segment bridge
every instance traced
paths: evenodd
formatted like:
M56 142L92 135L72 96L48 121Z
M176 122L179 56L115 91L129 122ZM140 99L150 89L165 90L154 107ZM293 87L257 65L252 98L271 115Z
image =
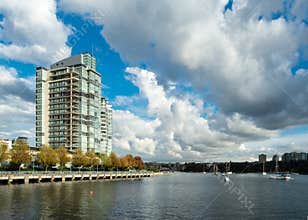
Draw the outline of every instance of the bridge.
M143 171L145 172L131 172L121 171L115 172L117 171L107 172L103 171L95 172L83 172L85 171L79 172L44 172L36 171L34 172L0 172L0 184L27 184L32 183L51 182L55 182L78 181L87 181L110 180L129 180L138 179L155 176L163 174L161 173L149 172Z

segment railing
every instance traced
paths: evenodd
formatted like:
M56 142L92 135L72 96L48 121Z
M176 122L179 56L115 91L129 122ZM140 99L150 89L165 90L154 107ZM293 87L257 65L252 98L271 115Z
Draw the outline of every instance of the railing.
M154 172L152 171L0 171L0 176L14 175L18 175L37 174L48 174L52 175L59 174L63 175L64 174L112 174L110 175L117 174L150 174Z

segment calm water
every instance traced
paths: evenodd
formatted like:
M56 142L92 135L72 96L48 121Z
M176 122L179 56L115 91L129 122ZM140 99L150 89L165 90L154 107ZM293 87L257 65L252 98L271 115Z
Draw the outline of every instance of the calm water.
M22 185L0 186L0 219L302 219L306 220L308 215L308 176L295 175L295 180L287 182L274 180L255 174L231 174L231 184L226 184L217 177L211 174L193 174L177 173L172 175L150 178L138 181L96 182L81 182L49 183ZM93 190L93 195L89 192Z

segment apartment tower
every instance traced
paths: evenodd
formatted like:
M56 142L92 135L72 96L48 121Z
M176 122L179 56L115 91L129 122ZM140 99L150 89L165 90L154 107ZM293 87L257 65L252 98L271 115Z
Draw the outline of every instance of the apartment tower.
M36 67L36 146L47 145L54 147L66 146L70 151L80 147L83 152L93 150L98 153L103 153L105 150L101 143L102 138L101 131L102 118L101 91L101 74L96 71L96 58L89 53L83 53L59 61L51 65L49 70L43 67Z

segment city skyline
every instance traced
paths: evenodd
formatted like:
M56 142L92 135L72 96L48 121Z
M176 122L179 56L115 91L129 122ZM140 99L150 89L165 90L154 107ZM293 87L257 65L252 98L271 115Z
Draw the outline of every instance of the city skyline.
M57 61L79 53L89 52L95 56L97 71L101 73L103 78L102 95L108 99L113 106L114 128L113 149L120 154L131 153L141 155L146 161L246 161L256 161L259 153L271 155L287 152L307 152L308 146L308 94L307 31L307 16L302 2L296 0L292 3L254 2L243 4L238 1L198 1L179 3L176 8L166 1L133 4L124 1L120 8L111 1L106 5L97 1L86 2L80 1L37 1L32 4L16 1L1 1L0 6L0 122L0 138L14 138L18 136L26 136L30 138L31 145L35 145L35 66L48 67ZM35 10L38 6L42 11Z

